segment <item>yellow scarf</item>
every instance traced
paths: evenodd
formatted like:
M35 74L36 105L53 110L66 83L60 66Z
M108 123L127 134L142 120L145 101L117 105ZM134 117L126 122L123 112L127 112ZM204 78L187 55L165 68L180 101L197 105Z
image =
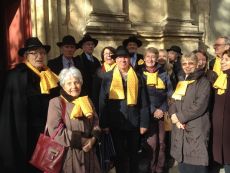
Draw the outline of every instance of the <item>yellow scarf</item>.
M218 56L217 58L216 56L215 61L213 68L213 71L216 72L216 73L218 76L224 73L222 72L221 67L221 60Z
M108 64L104 62L105 71L107 72L110 71L115 67L116 63L114 63L111 65Z
M130 105L135 105L137 104L138 88L138 79L135 72L132 67L130 67L127 74L127 104ZM114 68L113 75L113 76L110 88L109 99L125 99L124 90L123 88L122 77L119 70L117 66Z
M27 60L25 63L27 66L29 68L40 77L40 85L41 93L44 94L49 94L49 90L58 86L58 76L54 73L47 67L45 67L45 71L41 71L41 72L30 64Z
M82 96L84 97L79 97L72 102L73 104L74 102L74 106L70 116L71 119L80 118L78 117L83 117L83 115L88 118L91 118L93 115L93 109L89 100L88 96Z
M172 98L174 98L176 100L181 100L182 96L184 96L186 93L187 88L189 84L193 83L195 80L190 80L192 81L179 81L176 87L175 91L172 96Z
M145 72L144 73L147 77L147 85L152 86L154 86L158 89L165 89L165 87L164 83L161 79L161 78L158 77L158 72L153 73Z
M218 95L220 95L224 94L226 89L227 89L227 74L226 74L222 72L222 74L220 74L213 85L214 88L218 89L217 92Z

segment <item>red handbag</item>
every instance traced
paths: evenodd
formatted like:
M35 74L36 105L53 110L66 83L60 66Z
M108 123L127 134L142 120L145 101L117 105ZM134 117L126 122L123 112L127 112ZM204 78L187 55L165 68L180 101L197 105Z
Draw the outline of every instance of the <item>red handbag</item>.
M54 142L54 138L63 127L65 123L61 122L56 130L51 137L47 135L47 132L48 130L46 126L44 134L40 134L40 135L37 142L36 147L34 151L31 160L28 162L31 164L40 170L41 170L47 173L59 173L61 169L63 164L63 160L65 152L65 147L55 141ZM65 104L63 100L62 102L63 107L62 114L62 118L64 121L65 109Z

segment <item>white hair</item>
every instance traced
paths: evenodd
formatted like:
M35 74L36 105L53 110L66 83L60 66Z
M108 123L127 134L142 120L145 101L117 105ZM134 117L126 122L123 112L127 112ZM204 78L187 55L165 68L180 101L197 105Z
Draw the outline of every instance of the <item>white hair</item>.
M61 85L63 87L66 80L70 78L70 77L74 77L78 79L81 85L83 84L82 74L81 74L80 70L79 70L75 67L71 67L69 68L65 68L62 70L61 71L59 75L60 86Z

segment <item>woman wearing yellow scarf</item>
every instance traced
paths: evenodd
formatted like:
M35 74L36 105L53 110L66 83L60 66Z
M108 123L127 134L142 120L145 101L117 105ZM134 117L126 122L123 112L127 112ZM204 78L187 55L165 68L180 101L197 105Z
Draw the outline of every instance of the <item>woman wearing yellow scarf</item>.
M100 132L97 114L94 109L91 100L86 96L81 96L81 91L83 82L81 73L76 67L70 67L72 68L62 70L59 75L60 82L61 88L61 95L50 100L48 112L47 123L48 131L51 136L59 126L60 121L65 124L64 128L58 132L54 139L56 141L66 147L66 155L65 155L61 172L65 172L78 173L84 172L91 173L101 173L100 168L98 160L96 155L95 144L96 140L99 136ZM62 118L64 113L64 121Z
M180 79L178 83L175 91L172 96L173 100L172 105L170 105L169 113L171 117L173 125L171 137L171 154L179 164L178 163L179 173L207 173L207 169L209 158L208 151L208 147L210 127L210 122L208 106L209 105L210 89L210 84L204 75L204 70L198 69L198 60L197 56L193 53L182 56L181 62L184 75L180 76Z
M105 73L101 86L99 106L100 118L100 126L106 130L110 130L114 141L114 145L116 153L115 163L116 173L138 173L138 159L137 154L139 147L140 134L145 133L149 125L149 112L148 105L146 97L146 91L144 87L143 79L133 69L130 64L130 56L128 51L124 46L119 46L116 50L115 55L111 57L115 59L117 66L111 71Z
M112 57L115 53L115 49L113 47L109 46L108 46L104 48L103 48L101 52L102 66L97 70L96 74L93 79L92 96L92 100L93 102L97 112L99 112L99 96L100 90L102 79L105 73L112 70L115 66L116 64L113 58Z
M144 79L147 89L148 98L150 102L150 126L149 130L147 134L147 143L151 146L152 152L152 160L148 160L152 163L151 164L149 172L163 172L164 168L165 158L165 138L164 119L164 115L168 110L168 105L167 100L171 97L173 89L170 79L167 73L161 65L157 63L159 53L157 49L153 47L148 47L145 53L144 59L145 65L142 71L142 75Z
M220 166L224 166L225 172L228 173L230 172L230 135L229 131L230 117L230 94L229 90L230 86L230 50L228 50L223 53L223 55L221 59L221 69L223 74L220 75L217 79L214 85L215 90L214 108L212 117L213 129L213 151L213 158L215 162L219 163L219 165L220 165L218 169L220 169Z
M40 133L44 131L48 108L49 100L59 94L59 89L57 84L58 80L56 75L48 68L46 67L45 63L50 47L49 45L43 45L37 37L30 37L25 42L24 47L19 49L18 54L19 56L23 57L24 63L17 64L16 67L8 72L3 99L0 115L0 135L2 139L0 151L2 166L3 164L2 172L40 172L29 164L29 159L30 159Z

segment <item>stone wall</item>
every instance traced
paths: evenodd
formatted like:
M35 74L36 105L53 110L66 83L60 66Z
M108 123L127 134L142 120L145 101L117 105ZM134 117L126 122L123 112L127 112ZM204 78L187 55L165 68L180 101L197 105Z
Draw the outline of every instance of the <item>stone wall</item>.
M181 46L184 52L189 52L195 49L199 46L205 48L212 54L212 44L215 37L221 34L229 36L230 4L228 0L161 0L116 0L112 1L106 0L32 0L31 4L32 30L33 36L38 36L42 41L51 45L52 49L48 58L53 58L59 54L59 50L55 43L61 40L64 35L69 34L73 35L77 41L80 40L83 34L88 33L99 40L99 43L95 50L95 54L99 57L100 52L103 47L109 45L116 47L117 45L121 44L122 40L133 34L138 36L143 42L143 46L139 49L142 53L146 47L151 46L159 48L167 48L174 44ZM81 53L79 49L76 54Z

